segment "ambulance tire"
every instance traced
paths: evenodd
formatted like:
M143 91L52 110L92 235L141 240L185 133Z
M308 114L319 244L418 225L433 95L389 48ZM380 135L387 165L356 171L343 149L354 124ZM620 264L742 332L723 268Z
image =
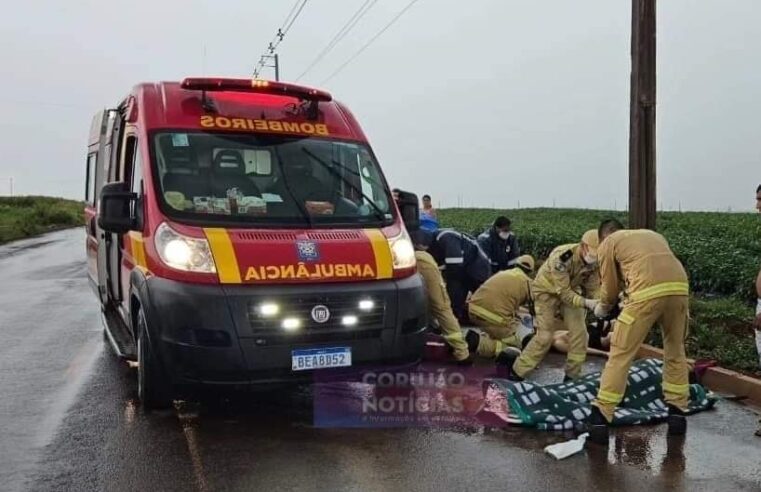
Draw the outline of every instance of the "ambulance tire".
M144 410L149 411L169 408L173 401L171 389L164 372L151 347L150 341L147 335L147 322L142 308L139 308L137 316L137 330L138 386L138 397Z

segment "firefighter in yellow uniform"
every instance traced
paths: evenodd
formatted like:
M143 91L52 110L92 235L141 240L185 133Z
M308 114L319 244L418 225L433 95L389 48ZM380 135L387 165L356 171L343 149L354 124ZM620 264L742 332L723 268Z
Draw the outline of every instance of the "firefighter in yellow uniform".
M688 280L685 270L662 235L649 230L624 230L619 221L609 220L602 223L599 230L600 245L599 252L600 271L602 284L600 302L594 313L599 317L605 317L617 302L621 285L625 285L624 304L611 339L610 354L602 374L599 391L590 416L590 442L608 444L608 424L612 421L616 407L623 400L630 367L635 356L655 322L662 326L664 344L663 395L669 411L668 422L670 435L684 434L686 427L684 413L687 409L689 396L688 369L684 342L687 334L689 293Z
M553 335L556 331L566 329L569 333L569 346L565 368L565 381L580 377L586 356L588 337L585 320L587 310L593 310L597 304L600 283L596 257L596 250L598 243L596 230L590 230L583 235L580 243L561 246L554 249L545 263L540 267L532 286L536 314L534 322L537 332L517 359L514 355L509 353L497 358L497 364L509 380L520 381L542 361L553 344Z
M429 316L437 321L446 342L452 349L452 356L456 362L463 362L468 360L470 353L459 323L452 310L449 296L447 292L445 283L435 259L427 252L418 249L415 253L418 271L423 280L427 295Z
M499 272L487 280L471 297L468 307L469 317L472 322L484 330L486 336L480 336L474 331L468 331L468 344L477 346L476 353L482 357L495 358L508 346L521 348L521 321L517 314L519 307L525 305L529 305L531 301L530 280L529 275L533 273L535 264L533 257L529 255L524 255L517 258L515 268ZM469 338L478 337L473 344Z

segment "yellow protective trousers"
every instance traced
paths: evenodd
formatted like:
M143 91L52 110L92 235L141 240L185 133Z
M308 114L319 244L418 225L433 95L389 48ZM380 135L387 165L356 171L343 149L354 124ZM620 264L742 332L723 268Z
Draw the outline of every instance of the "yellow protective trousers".
M521 344L516 334L517 330L520 326L520 320L516 318L507 319L497 314L471 303L469 306L469 317L471 321L485 332L486 336L481 336L477 350L477 355L488 358L495 358L505 347L510 346L520 348Z
M566 361L565 370L566 375L572 378L577 378L581 376L583 364L586 359L588 338L585 320L586 309L563 304L559 297L545 293L537 293L534 302L536 315L534 321L536 332L512 368L517 375L524 377L538 366L552 346L554 331L566 329L569 333L569 348Z
M609 422L612 421L615 409L622 400L625 392L629 369L641 345L645 340L653 324L660 323L663 332L664 354L663 381L662 386L665 402L686 411L689 397L688 366L685 351L685 340L688 333L688 308L689 298L685 296L668 296L648 300L626 306L618 318L616 326L611 337L610 355L603 371L597 399L593 402Z

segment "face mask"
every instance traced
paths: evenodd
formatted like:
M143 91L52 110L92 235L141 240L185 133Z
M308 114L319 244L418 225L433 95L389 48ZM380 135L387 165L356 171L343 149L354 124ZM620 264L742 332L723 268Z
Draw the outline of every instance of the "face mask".
M595 265L597 262L597 255L592 253L587 253L588 254L585 254L583 260L584 258L585 263L591 266L591 265Z
M507 240L510 236L511 233L509 232L499 232L498 235L502 240Z

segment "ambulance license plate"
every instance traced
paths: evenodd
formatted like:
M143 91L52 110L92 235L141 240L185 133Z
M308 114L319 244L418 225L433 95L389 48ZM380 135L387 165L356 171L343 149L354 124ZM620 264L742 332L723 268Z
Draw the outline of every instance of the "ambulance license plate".
M292 350L292 370L296 371L338 367L347 367L352 365L351 351L351 347L331 347L327 348Z

